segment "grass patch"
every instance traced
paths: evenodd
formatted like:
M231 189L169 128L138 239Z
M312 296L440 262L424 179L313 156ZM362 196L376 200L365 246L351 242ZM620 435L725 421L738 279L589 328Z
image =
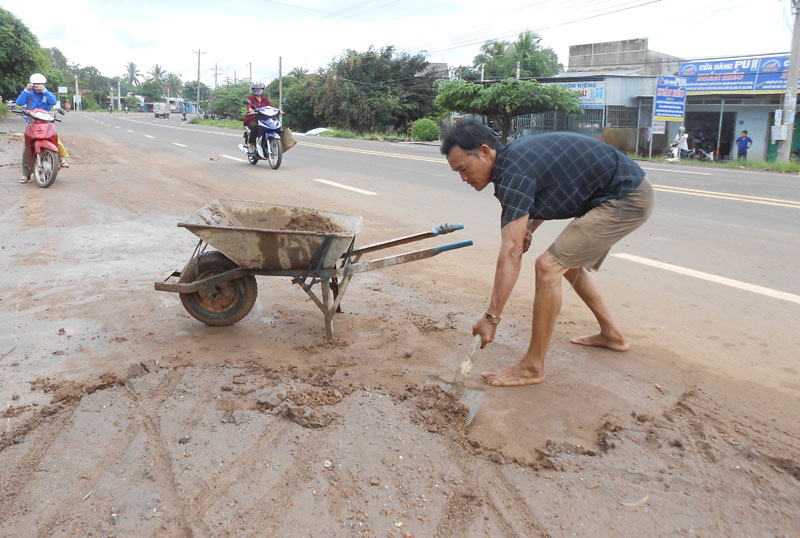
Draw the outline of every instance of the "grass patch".
M796 173L800 172L800 163L792 161L788 162L762 161L741 161L733 160L708 162L682 159L679 163L672 163L661 157L654 157L650 158L636 154L628 154L628 156L635 160L660 163L669 165L676 164L704 167L723 168L746 170L771 171L789 173Z
M409 140L407 136L395 133L375 133L361 134L345 130L332 129L334 130L325 131L316 136L337 138L366 140L385 141L404 141Z
M225 119L205 119L197 117L193 117L188 123L198 125L212 126L239 130L243 130L243 124L241 120Z

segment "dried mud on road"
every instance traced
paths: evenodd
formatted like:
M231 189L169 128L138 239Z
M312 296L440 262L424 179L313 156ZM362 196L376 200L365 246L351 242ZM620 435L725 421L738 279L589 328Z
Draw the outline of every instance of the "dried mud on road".
M433 262L362 275L353 282L336 323L338 341L325 345L321 312L285 280L259 279L259 301L251 314L233 327L209 328L189 317L176 297L151 289L159 274L185 262L195 241L174 223L219 195L246 198L253 193L221 181L212 161L189 168L160 157L145 162L122 146L74 136L70 144L74 162L49 190L17 184L18 138L0 133L0 187L3 191L0 293L0 395L5 403L0 448L0 536L468 536L797 536L800 531L800 449L796 398L692 370L651 333L652 345L615 355L568 345L568 336L590 328L577 306L566 303L553 345L548 382L538 387L490 389L476 420L466 428L462 409L435 388L420 389L427 374L450 375L467 350L472 313L481 309L482 296L467 291L474 273L446 279L447 265ZM503 326L503 340L479 353L479 368L499 366L520 352L528 320ZM319 207L319 200L287 196L273 202Z

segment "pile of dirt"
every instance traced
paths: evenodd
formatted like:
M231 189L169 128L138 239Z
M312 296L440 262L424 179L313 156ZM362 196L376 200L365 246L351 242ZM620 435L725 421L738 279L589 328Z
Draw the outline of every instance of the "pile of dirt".
M468 409L458 399L455 395L447 392L437 385L426 385L416 395L412 396L412 402L415 410L412 416L414 422L423 426L430 432L439 433L446 431L455 434L464 434L467 425Z
M346 231L336 224L329 218L317 213L305 213L291 218L288 223L283 228L292 231L305 231L319 233L342 232Z

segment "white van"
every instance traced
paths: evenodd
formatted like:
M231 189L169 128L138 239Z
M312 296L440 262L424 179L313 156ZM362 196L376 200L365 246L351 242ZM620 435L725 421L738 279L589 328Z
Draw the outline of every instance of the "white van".
M166 102L157 102L153 104L153 108L155 117L156 118L164 117L162 118L169 119L169 108Z

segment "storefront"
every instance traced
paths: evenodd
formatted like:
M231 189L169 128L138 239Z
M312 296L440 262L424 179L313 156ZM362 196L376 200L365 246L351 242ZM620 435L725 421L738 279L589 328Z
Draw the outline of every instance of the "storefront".
M786 76L789 60L788 55L775 57L747 58L685 62L681 64L679 76L686 78L686 114L684 124L692 142L713 146L717 160L737 159L738 153L735 141L744 130L753 141L747 157L752 160L766 160L770 154L770 146L775 147L770 138L776 110L781 108L786 85ZM669 124L667 138L674 136L680 126Z

